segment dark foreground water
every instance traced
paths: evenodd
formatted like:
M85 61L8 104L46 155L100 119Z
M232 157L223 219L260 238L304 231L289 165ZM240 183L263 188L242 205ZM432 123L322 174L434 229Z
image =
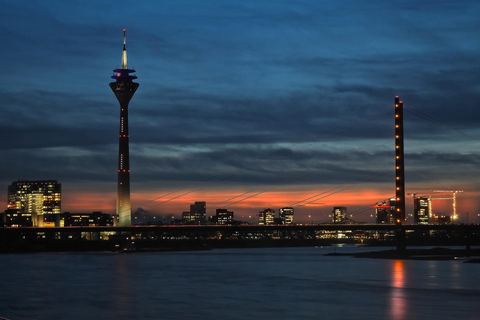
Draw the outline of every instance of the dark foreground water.
M52 253L0 255L0 315L14 320L35 319L273 319L480 319L480 264L465 264L460 261L413 261L362 259L347 257L326 257L321 255L333 251L332 247L319 248L282 248L230 249L190 252L123 254L107 253ZM341 252L367 250L350 246L336 249Z

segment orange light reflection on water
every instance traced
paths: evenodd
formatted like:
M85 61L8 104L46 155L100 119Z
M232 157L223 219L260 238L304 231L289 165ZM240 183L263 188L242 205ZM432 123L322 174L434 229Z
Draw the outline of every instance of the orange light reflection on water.
M390 310L391 318L396 320L405 319L408 305L405 293L405 260L394 260L391 276L391 286L392 288L390 300Z

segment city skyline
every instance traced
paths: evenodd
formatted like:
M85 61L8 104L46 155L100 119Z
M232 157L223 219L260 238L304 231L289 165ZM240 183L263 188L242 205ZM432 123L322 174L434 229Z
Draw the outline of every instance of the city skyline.
M62 183L64 211L115 211L118 106L112 98L108 83L111 66L120 65L118 38L125 27L129 32L129 63L142 79L142 92L137 94L130 106L132 213L139 207L158 215L180 214L188 203L206 201L209 214L220 206L235 211L236 217L258 213L260 209L293 206L299 220L313 214L316 222L323 222L334 206L347 206L350 212L394 196L394 164L393 97L399 95L405 105L405 145L406 191L429 195L433 189L460 189L466 192L458 198L460 221L464 221L464 212L470 211L470 221L477 219L479 195L478 143L479 131L475 121L478 117L480 41L474 37L480 5L472 1L448 2L427 5L408 1L397 4L376 1L317 4L313 2L201 3L177 2L130 4L131 16L123 17L123 5L114 6L103 0L89 6L59 2L54 6L38 3L25 7L8 0L0 11L8 45L0 54L8 75L0 80L3 98L1 159L4 173L0 179L0 204L6 208L6 189L11 182L20 179L55 179ZM338 186L350 188L305 206L293 205L322 192L333 193ZM374 221L373 210L360 213L359 221ZM407 214L413 213L413 204L407 195ZM449 203L438 208L448 214Z

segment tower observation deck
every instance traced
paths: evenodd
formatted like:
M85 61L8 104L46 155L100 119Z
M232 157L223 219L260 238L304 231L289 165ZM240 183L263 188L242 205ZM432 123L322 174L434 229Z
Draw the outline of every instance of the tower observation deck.
M127 64L126 39L126 32L124 28L124 44L122 54L122 65L121 69L114 69L112 79L117 80L109 84L120 105L119 147L118 162L118 171L116 216L115 224L119 226L131 226L131 220L130 187L129 145L128 109L129 103L138 88L139 84L131 81L138 78L130 73L135 73L135 69L128 69Z

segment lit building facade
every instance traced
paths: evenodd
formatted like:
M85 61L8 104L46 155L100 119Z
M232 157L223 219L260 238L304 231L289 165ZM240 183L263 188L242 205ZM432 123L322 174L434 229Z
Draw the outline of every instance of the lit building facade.
M38 225L38 218L35 214L35 220L33 214L26 212L22 212L16 209L7 209L2 215L2 223L0 223L0 226L17 227L30 227Z
M332 213L332 223L336 224L341 223L339 224L346 223L347 213L347 208L345 207L334 207Z
M129 136L128 109L129 103L138 88L139 84L131 81L138 78L134 75L130 75L136 70L127 68L127 59L125 29L124 30L124 42L122 54L122 68L113 70L114 74L111 78L116 81L109 84L120 105L119 145L118 164L116 219L118 219L115 224L121 226L131 226L130 182L129 149Z
M259 224L260 226L265 225L273 225L275 222L275 210L268 208L259 212Z
M200 202L194 202L196 203L190 205L190 211L184 211L182 214L182 223L185 224L198 224L202 225L206 224L207 219L206 218L206 202L202 201Z
M389 219L390 222L388 223L392 224L396 223L396 219L398 212L398 203L396 198L394 197L392 198L390 198L389 203L390 208L389 211L390 212Z
M440 216L434 215L432 219L433 220L433 224L442 224L440 225L447 224L451 224L451 217L447 215L438 215Z
M216 215L213 220L215 220L213 222L218 225L233 225L234 223L234 213L233 211L229 211L226 209L216 209Z
M44 220L44 216L57 214L61 214L61 184L54 180L45 180L37 181L19 180L11 184L8 188L8 202L6 214L6 225L15 226L42 226Z
M66 212L62 215L63 217L63 225L59 225L64 227L73 226L113 226L114 220L112 216L108 214L100 212L84 213L74 213Z
M428 197L416 197L414 200L414 223L417 224L428 224L429 222L429 206L430 202Z
M294 209L291 207L284 207L279 209L279 213L280 223L283 225L290 225L294 223Z
M379 224L391 224L395 223L396 200L396 198L395 197L388 200L379 202L375 205L373 206L376 210L376 223Z

